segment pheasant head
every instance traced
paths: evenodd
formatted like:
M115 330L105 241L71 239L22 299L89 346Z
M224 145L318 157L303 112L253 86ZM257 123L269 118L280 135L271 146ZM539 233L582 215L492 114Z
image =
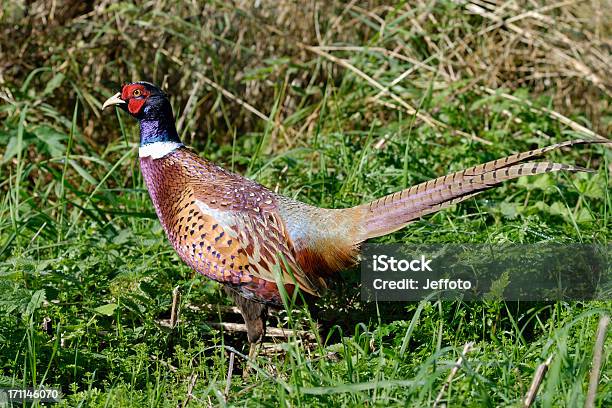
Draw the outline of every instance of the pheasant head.
M134 82L123 86L121 92L117 93L105 101L102 107L104 109L110 106L117 106L124 110L139 121L141 126L140 139L141 146L159 142L181 143L174 124L174 118L171 106L166 94L156 86L147 82Z

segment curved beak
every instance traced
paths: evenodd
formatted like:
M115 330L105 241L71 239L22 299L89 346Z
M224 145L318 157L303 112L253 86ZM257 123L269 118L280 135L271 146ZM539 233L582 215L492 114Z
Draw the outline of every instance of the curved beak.
M104 102L102 106L102 110L103 110L109 106L116 105L127 104L125 103L127 102L120 98L121 94L120 92L119 92L109 98Z

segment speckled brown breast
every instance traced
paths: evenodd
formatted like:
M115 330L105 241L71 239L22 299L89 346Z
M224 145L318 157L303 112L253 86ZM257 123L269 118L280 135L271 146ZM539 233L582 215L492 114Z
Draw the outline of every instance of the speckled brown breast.
M169 239L180 258L196 271L212 279L232 286L246 297L266 303L280 304L281 300L275 279L275 264L281 273L284 280L287 291L292 293L296 284L308 293L317 294L324 282L311 282L296 262L296 254L278 209L277 196L259 184L235 174L230 173L222 168L201 158L184 146L159 159L140 158L141 169L158 216ZM281 254L284 262L278 262Z

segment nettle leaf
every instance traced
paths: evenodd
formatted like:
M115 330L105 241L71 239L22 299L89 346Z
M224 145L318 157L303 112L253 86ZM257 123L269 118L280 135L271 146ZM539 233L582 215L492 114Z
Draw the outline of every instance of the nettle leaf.
M550 207L548 204L543 201L537 201L536 203L531 206L542 212L550 213L551 212Z
M601 199L605 198L605 191L603 186L606 184L606 181L598 174L593 177L585 180L581 180L576 183L578 191L583 194L588 198Z
M14 136L10 138L3 156L2 162L3 164L7 162L19 153L19 149L17 137L15 136Z
M26 308L29 295L29 291L7 280L0 279L0 311L0 315L10 316L16 310L22 313Z
M33 128L32 133L41 141L48 151L51 157L59 157L64 155L66 148L65 144L63 143L67 138L66 134L60 132L53 128L49 126L44 125L40 125Z
M580 223L591 222L593 221L593 217L590 211L586 208L582 207L578 212L575 217L576 218L576 222Z
M95 312L106 316L111 316L115 313L114 312L118 306L116 303L108 303L110 304L103 305L98 307L94 309Z
M65 75L61 73L58 73L48 82L43 92L43 95L47 95L50 94L57 88L62 84L65 78Z
M11 259L10 258L9 262L13 267L13 271L22 274L31 274L35 273L36 269L36 262L30 258L25 257L15 257Z
M564 217L568 217L569 219L570 214L568 208L562 203L557 201L548 207L551 214L556 215L560 215Z
M119 234L112 239L113 243L118 245L122 245L126 243L133 237L133 233L131 230L127 229L122 229Z
M548 174L543 174L536 177L520 177L517 181L517 185L528 190L546 190L556 184L552 177Z
M523 206L515 203L507 202L502 202L500 205L500 210L502 215L507 218L510 219L515 219L519 215L523 208Z
M510 282L509 276L509 270L505 270L498 279L492 282L490 289L485 295L485 299L490 301L503 299L504 291Z
M35 291L31 298L26 308L24 315L27 316L31 315L32 313L40 307L45 299L45 290L43 289L42 289Z

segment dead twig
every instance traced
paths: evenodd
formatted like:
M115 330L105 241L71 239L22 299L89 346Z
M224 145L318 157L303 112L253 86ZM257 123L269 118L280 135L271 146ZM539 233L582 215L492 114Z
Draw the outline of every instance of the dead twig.
M280 129L285 134L290 134L289 130L279 123L272 118L266 115L244 100L235 95L231 92L224 88L220 85L200 73L196 72L195 74L206 84L218 91L224 96L229 99L240 105L253 114L265 121L270 123L276 128Z
M449 130L451 134L464 137L481 143L490 144L490 142L475 135L471 134L455 129L412 106L399 96L392 92L389 86L385 86L363 71L344 59L339 58L325 51L323 47L314 46L292 39L293 43L299 48L315 54L328 60L351 71L364 80L369 84L380 91L378 96L383 95L388 96L410 115L414 115L421 121L435 129L441 128ZM262 22L261 27L272 33L285 38L291 38L281 30L271 25ZM241 100L218 85L207 79L210 85L216 88L229 98L239 101ZM247 9L238 8L247 15L253 16ZM265 120L271 120L267 116ZM246 102L242 101L246 106Z
M415 115L424 122L435 128L445 125L419 111L398 96L390 92L389 88L385 87L373 78L347 61L343 59L334 56L324 51L318 47L314 47L303 43L297 43L298 47L305 49L329 60L351 71L374 87L380 90L382 93L387 94L396 102L400 104L410 115Z
M296 330L273 327L266 328L266 336L273 337L279 337L286 338L294 335L297 336L303 337L310 340L314 340L315 336L311 332L307 331ZM222 329L231 332L247 332L246 324L242 323L218 322L206 322L206 324L213 328Z
M229 361L228 370L226 378L226 386L224 392L224 396L226 401L227 401L229 394L231 384L231 380L233 372L234 366L234 361L235 355L232 351L230 354Z
M535 372L532 382L524 400L523 407L528 408L531 406L536 396L542 381L552 361L553 355L550 355L546 361L538 366Z
M607 315L603 315L600 319L597 332L595 344L594 343L593 357L588 389L584 407L587 408L593 408L595 405L595 401L601 366L605 339L607 332L607 328L610 322L610 317Z
M474 342L469 342L464 345L463 350L461 355L456 362L450 372L446 380L437 396L433 406L434 408L438 406L443 396L462 364L466 354L472 350Z
M189 304L184 307L193 312L215 313L219 312L222 314L240 314L240 311L237 307L224 305L215 304L195 305ZM156 323L165 328L169 329L173 329L177 324L181 322L179 318L180 312L180 291L175 296L175 292L173 290L173 303L171 311L171 315L169 319L155 319Z
M186 398L183 403L182 406L183 408L187 406L187 405L193 397L193 393L192 395L193 389L194 389L198 378L198 374L197 373L193 373L189 378L189 383L187 391Z
M454 2L465 6L466 10L503 25L519 35L522 41L540 47L575 69L580 76L589 81L606 93L607 91L602 80L585 64L557 47L553 47L541 39L535 34L528 29L524 29L498 16L494 13L489 12L479 5L461 0Z
M199 77L193 87L191 91L183 112L182 113L177 123L177 128L179 132L183 130L183 125L186 119L191 113L196 106L197 96L200 90L202 83L204 79L201 77Z
M353 72L381 92L378 94L388 95L391 99L397 103L410 115L414 115L423 122L435 129L437 128L448 129L454 134L474 140L481 143L490 144L490 142L477 136L455 129L450 128L448 125L433 118L427 114L416 109L390 90L390 88L384 86L373 78L344 59L338 58L322 50L322 49L298 42L295 44L299 47L307 50L325 58Z
M173 289L172 296L172 303L170 321L170 328L173 329L175 328L178 321L178 318L180 306L180 287L178 286Z

